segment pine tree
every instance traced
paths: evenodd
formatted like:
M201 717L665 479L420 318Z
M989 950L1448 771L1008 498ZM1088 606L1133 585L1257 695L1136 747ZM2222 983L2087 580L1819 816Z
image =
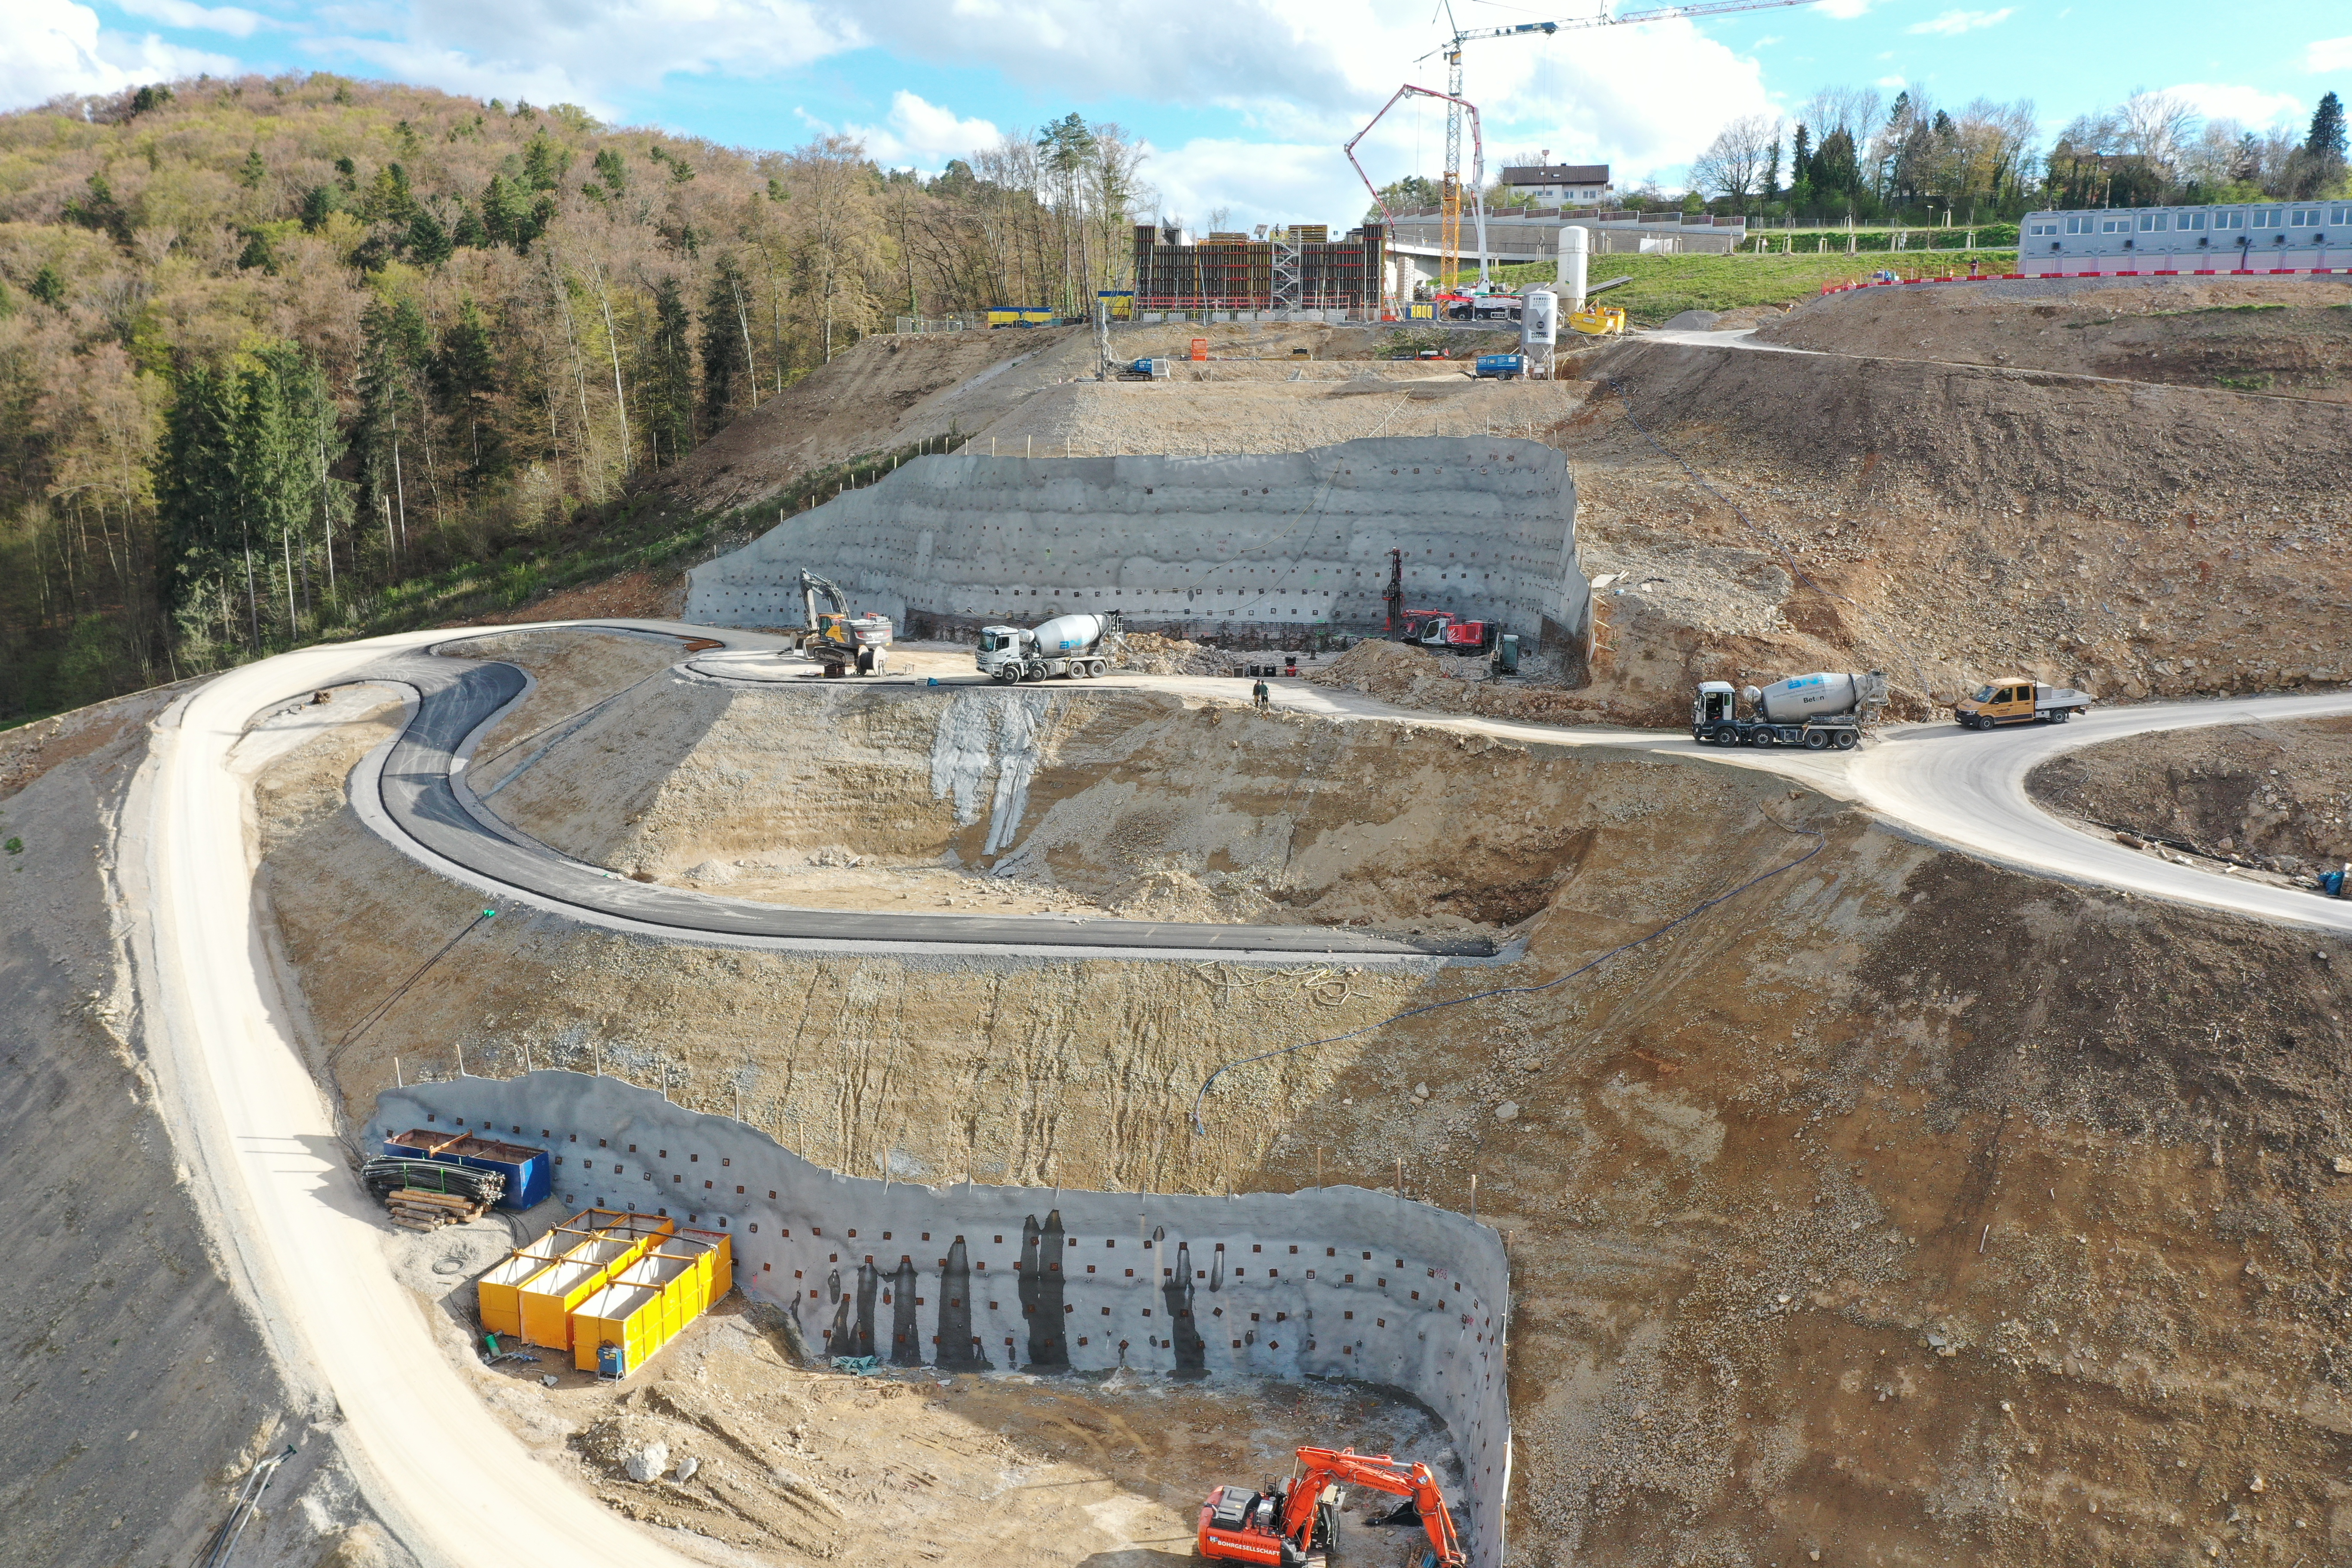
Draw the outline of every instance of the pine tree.
M639 381L646 411L645 420L656 465L678 462L695 444L693 365L689 315L676 278L663 278L655 291L655 322Z
M331 214L340 209L341 203L341 193L333 185L322 185L310 188L304 195L299 213L300 221L305 230L315 233L325 225Z
M371 525L382 521L388 557L396 564L407 552L406 498L409 487L404 447L415 433L417 404L415 375L430 362L430 341L423 316L414 300L404 298L393 302L380 300L362 313L362 342L358 377L360 405L353 443L360 449L362 479L362 503L369 511Z
M733 416L740 379L746 384L754 383L749 356L748 330L741 276L732 256L721 258L711 279L701 318L701 351L704 404L703 428L715 433Z
M285 563L284 623L289 641L298 632L291 563L294 533L310 517L311 468L302 421L297 407L307 361L299 350L289 344L278 344L261 351L237 378L233 461L236 471L241 551L256 643L260 642L259 584L275 579L269 557L279 553Z
M535 133L524 148L523 178L526 184L534 191L551 191L557 188L572 160L571 152L553 141L543 131Z
M462 301L457 320L444 331L434 363L434 380L453 445L467 455L469 478L478 484L494 478L504 469L504 451L495 415L499 378L495 340L476 302L469 297Z
M165 414L163 439L155 488L162 542L161 563L164 604L186 632L213 623L216 613L205 595L224 584L238 500L235 462L236 394L233 379L220 368L195 363L181 366L173 377L173 398Z
M410 258L423 265L436 267L446 261L454 252L455 247L447 230L432 213L419 206L410 220L405 239L405 248Z
M2342 163L2347 157L2347 133L2344 108L2336 92L2331 90L2319 100L2303 149L2314 156Z

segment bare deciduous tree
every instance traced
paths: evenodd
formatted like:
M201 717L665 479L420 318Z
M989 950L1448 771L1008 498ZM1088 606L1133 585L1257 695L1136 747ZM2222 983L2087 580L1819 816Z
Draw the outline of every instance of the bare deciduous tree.
M1712 192L1743 205L1761 189L1768 164L1782 131L1779 120L1751 114L1730 121L1691 164L1693 187Z

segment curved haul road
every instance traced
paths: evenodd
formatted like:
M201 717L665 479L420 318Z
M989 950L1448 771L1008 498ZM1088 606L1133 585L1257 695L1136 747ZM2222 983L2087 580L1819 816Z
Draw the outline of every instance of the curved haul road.
M384 815L362 811L363 819L405 851L425 853L469 873L476 886L573 913L593 912L610 923L674 936L868 944L977 944L1019 951L1113 950L1202 957L1277 953L1370 957L1493 953L1490 941L1440 938L1381 938L1334 928L883 913L798 909L635 881L566 857L530 839L478 806L461 779L467 741L526 691L526 678L513 665L411 658L367 668L364 678L411 685L420 692L420 704L404 732L357 782L361 793L373 785Z
M321 1387L341 1416L334 1436L380 1516L421 1563L479 1568L559 1563L569 1568L678 1568L686 1560L537 1465L445 1360L415 1299L393 1279L383 1255L381 1222L346 1164L332 1111L307 1068L268 962L255 904L246 813L252 776L268 759L243 733L256 713L315 689L349 680L385 658L452 638L446 631L298 651L226 674L184 698L164 714L125 810L117 862L152 1059L200 1202L218 1212L217 1240L299 1384ZM1678 736L1438 719L1318 689L1285 686L1284 702L1307 710L1476 731L1542 743L1612 745L1778 772L1877 809L1916 835L2040 874L2126 889L2274 921L2352 932L2352 904L2232 880L2154 860L2064 827L2032 806L2022 782L2033 763L2063 749L2157 730L2352 713L2352 694L2170 704L2101 711L2077 725L1997 735L1917 727L1857 753L1716 752ZM482 825L458 823L418 795L414 816L473 839ZM446 734L416 737L427 775L450 752ZM697 628L634 622L634 629L688 634Z

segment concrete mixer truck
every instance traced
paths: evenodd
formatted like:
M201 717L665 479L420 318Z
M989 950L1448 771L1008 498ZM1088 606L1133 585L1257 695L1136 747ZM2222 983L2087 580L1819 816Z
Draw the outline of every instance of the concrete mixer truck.
M1053 617L1032 630L996 625L982 628L975 658L980 671L1007 684L1059 676L1085 679L1099 676L1117 663L1123 640L1118 612L1069 614Z
M1888 682L1883 672L1813 673L1787 679L1760 689L1751 685L1740 691L1723 680L1701 682L1696 692L1692 721L1693 738L1702 743L1727 745L1801 745L1811 749L1853 749L1859 742L1861 725L1877 720L1887 700ZM1743 698L1748 711L1740 714Z

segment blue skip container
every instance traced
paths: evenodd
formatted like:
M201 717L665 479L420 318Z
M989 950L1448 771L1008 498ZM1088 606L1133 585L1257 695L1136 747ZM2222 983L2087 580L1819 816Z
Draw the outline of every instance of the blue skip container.
M504 1209L529 1209L548 1197L551 1191L551 1159L546 1150L478 1136L425 1130L414 1130L387 1139L383 1149L386 1155L399 1158L425 1159L498 1173L505 1177L505 1188L496 1206Z

